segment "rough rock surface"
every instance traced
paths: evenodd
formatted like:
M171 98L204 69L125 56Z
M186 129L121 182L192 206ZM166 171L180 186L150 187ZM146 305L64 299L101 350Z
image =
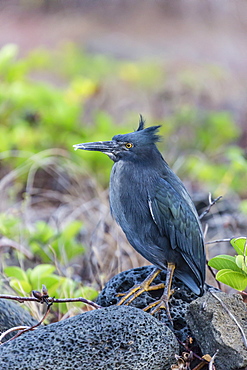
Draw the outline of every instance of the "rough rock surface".
M189 303L199 297L179 280L173 277L172 289L174 289L174 293L169 300L170 313L173 320L173 329L170 325L170 322L167 317L166 312L162 310L154 315L158 319L168 325L180 340L185 341L187 337L192 335L190 330L186 322L185 317ZM136 284L140 284L154 269L154 266L150 265L125 271L115 276L108 282L103 290L98 297L97 302L101 306L105 307L116 304L121 298L116 294L126 292ZM133 301L129 305L142 309L160 298L163 292L163 289L159 289L143 293ZM164 283L166 278L166 271L164 270L156 277L152 284L153 285ZM205 284L205 290L209 290L209 286ZM219 291L216 289L211 287L215 291Z
M2 333L9 329L13 327L20 326L32 326L36 324L37 322L26 310L19 305L9 300L6 300L0 299L0 333ZM4 337L3 342L4 342L14 336L17 332L14 332L9 334Z
M122 306L120 307L110 307L92 311L46 326L40 327L34 331L26 333L18 338L5 344L0 347L0 370L72 370L76 369L105 370L164 370L170 368L170 364L174 362L174 354L179 351L177 342L172 332L164 325L150 315L137 308Z
M203 296L194 301L190 305L186 318L191 329L204 354L209 353L211 356L218 350L215 360L216 370L235 370L247 366L247 349L244 345L243 338L237 325L222 306L220 302L209 292ZM247 338L247 306L243 303L242 298L238 295L231 295L221 292L216 293L212 293L217 296L235 317L242 328Z

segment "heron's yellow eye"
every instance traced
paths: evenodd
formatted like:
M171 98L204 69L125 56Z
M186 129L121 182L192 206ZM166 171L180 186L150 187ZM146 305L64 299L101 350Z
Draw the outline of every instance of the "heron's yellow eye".
M131 143L126 143L125 146L128 150L129 149L133 147L133 144Z

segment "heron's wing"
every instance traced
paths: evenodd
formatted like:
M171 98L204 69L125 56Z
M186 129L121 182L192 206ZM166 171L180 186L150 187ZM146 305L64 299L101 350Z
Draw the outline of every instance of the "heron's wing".
M182 184L179 184L179 189L175 189L169 182L162 178L157 181L155 188L149 198L149 207L153 220L157 226L161 235L166 236L170 241L171 247L174 249L178 248L184 258L194 271L197 276L200 269L201 264L205 263L204 246L202 231L196 211L188 194Z

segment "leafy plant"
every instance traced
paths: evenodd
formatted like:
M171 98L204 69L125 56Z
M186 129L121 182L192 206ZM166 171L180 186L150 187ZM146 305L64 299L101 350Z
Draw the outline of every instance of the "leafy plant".
M30 268L25 271L21 268L17 266L12 266L4 268L4 272L6 276L10 278L9 285L15 290L17 294L23 295L30 294L32 290L36 289L41 288L42 284L46 285L47 289L49 289L49 294L54 295L62 281L58 275L53 274L56 269L56 267L52 265L47 264L39 265L32 269Z
M83 225L81 221L77 220L72 221L61 230L55 228L43 221L38 221L33 224L31 228L25 227L21 218L11 215L0 214L0 234L19 242L20 232L21 230L22 237L25 241L26 244L37 257L38 255L43 263L53 263L55 262L64 265L68 264L71 260L84 253L85 249L77 240L78 236Z
M32 268L25 270L18 266L8 266L3 269L4 273L9 279L9 285L18 295L25 296L29 295L32 290L40 290L43 283L47 287L49 295L58 298L73 298L82 297L91 300L95 299L98 293L95 289L89 286L83 286L80 281L75 281L71 276L74 270L67 265L79 255L83 254L84 249L77 239L83 225L81 221L75 220L66 225L62 230L58 230L43 221L38 221L33 224L31 228L26 227L19 216L0 214L0 233L8 238L19 242L20 235L26 247L31 249L34 254L39 257L42 263ZM64 314L71 307L82 307L81 303L75 303L71 304L65 303L59 305L59 311ZM18 255L22 257L20 248ZM62 270L65 275L60 275ZM59 267L59 274L56 272Z
M247 237L240 237L238 238L233 238L230 242L233 247L237 253L237 256L221 255L217 256L211 259L208 264L215 269L219 270L216 275L216 279L221 282L235 289L240 291L244 290L247 286Z
M4 270L5 275L9 278L9 283L12 289L20 296L26 296L30 294L32 290L41 290L42 284L44 284L48 290L49 296L57 298L73 298L82 297L91 300L95 299L98 294L96 290L90 287L84 287L79 283L68 277L60 276L55 273L56 267L49 264L42 264L32 268L34 269L29 268L25 271L19 267L15 266L7 267ZM59 304L59 311L64 314L72 304L65 303L67 304ZM73 306L81 307L83 303L73 303Z
M44 221L39 221L34 224L34 230L30 236L29 243L30 247L34 254L40 256L43 262L48 262L56 260L63 265L68 263L72 259L84 252L84 249L82 245L76 241L76 237L80 231L82 227L82 223L78 220L74 220L60 231L58 231L53 228Z

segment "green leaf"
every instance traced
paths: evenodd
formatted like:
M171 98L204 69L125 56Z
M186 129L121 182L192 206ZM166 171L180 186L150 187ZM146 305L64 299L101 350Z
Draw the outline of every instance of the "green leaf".
M46 222L42 221L37 221L35 224L35 231L33 234L33 239L37 239L41 242L45 244L46 243L50 240L49 239L53 237L55 233L55 229L54 231Z
M246 274L239 272L233 271L229 269L223 269L216 274L216 279L221 282L237 290L239 290L241 291L245 289L247 285L247 274Z
M33 240L29 242L29 245L33 253L41 258L43 262L48 262L52 261L53 255L51 251L43 245L36 241L33 241Z
M28 277L25 271L23 271L20 267L14 266L10 266L12 267L7 267L4 269L4 273L9 277L16 278L16 280L23 281L29 282L28 281Z
M246 273L247 273L247 267L246 262L247 264L247 258L245 256L239 255L235 257L236 263L238 267Z
M82 226L82 222L77 220L75 220L65 227L62 232L62 238L66 239L64 240L69 240L75 237L79 232Z
M74 258L79 255L81 255L83 254L85 250L83 246L84 245L82 245L78 243L73 242L69 243L66 243L65 245L65 249L67 258L69 261L73 258Z
M28 272L28 276L32 285L34 286L34 283L36 286L38 281L39 282L43 283L42 280L44 277L48 276L54 272L56 268L55 267L55 266L48 264L41 264L32 269L29 269Z
M247 257L247 247L245 247L247 242L247 238L245 237L240 237L238 238L232 238L230 242L233 247L239 255L244 255L244 250Z
M208 263L209 266L214 268L218 270L227 269L233 270L234 271L241 272L241 267L238 267L237 263L236 265L235 257L227 255L220 255L211 259Z
M32 287L28 282L23 280L19 280L15 278L11 279L11 280L9 284L18 294L25 295L30 293L32 289Z

